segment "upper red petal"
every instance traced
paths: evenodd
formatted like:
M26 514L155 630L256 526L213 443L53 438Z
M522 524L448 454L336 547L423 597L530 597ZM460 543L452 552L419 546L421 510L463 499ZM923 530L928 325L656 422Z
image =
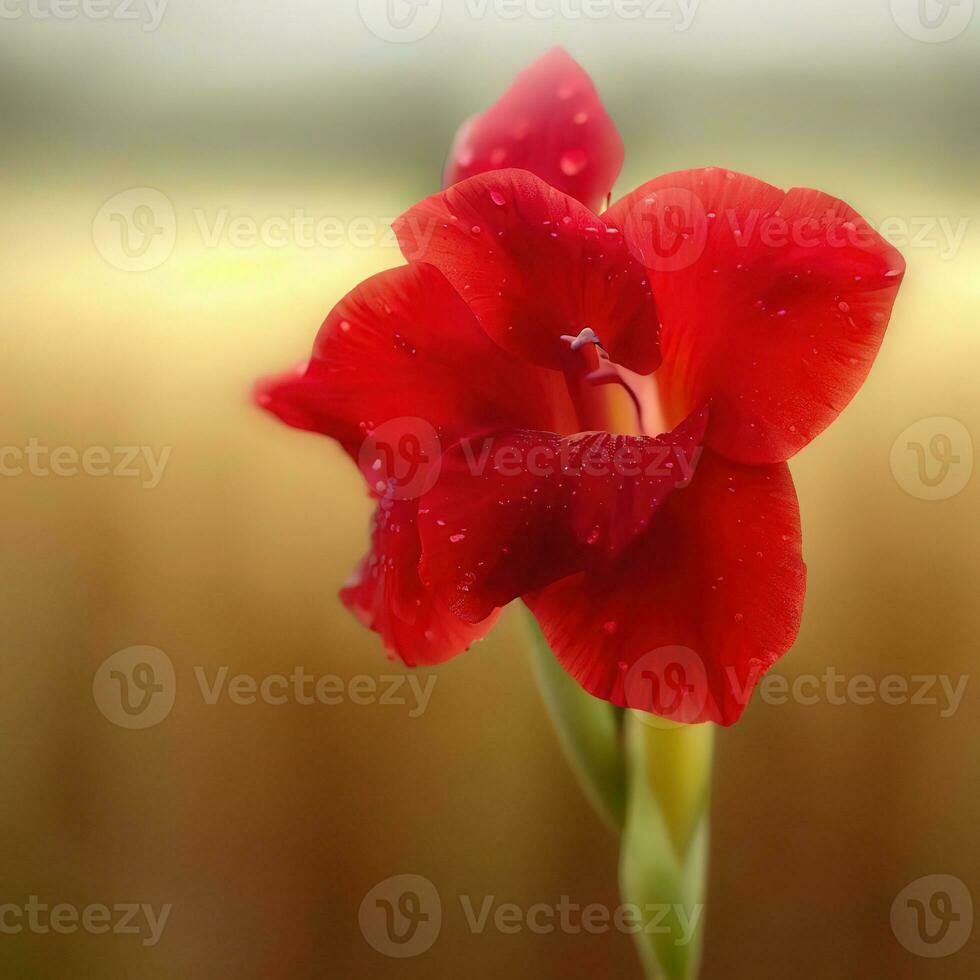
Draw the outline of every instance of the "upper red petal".
M589 693L620 706L635 708L680 722L712 721L727 725L737 720L762 674L792 645L799 629L805 585L798 506L787 465L739 466L706 449L690 487L672 492L656 512L649 528L611 568L574 575L525 598L560 662Z
M469 432L499 426L536 426L574 430L574 412L561 378L508 355L488 338L458 294L433 266L417 265L385 271L358 286L335 307L319 332L308 367L262 383L255 392L258 403L294 427L321 432L338 440L356 458L367 436L396 419L394 429L423 430L447 447Z
M444 188L485 171L515 167L529 171L596 211L607 198L622 167L624 156L623 144L587 73L559 46L519 74L506 94L486 112L466 122L458 132L446 166L443 184Z
M410 666L440 663L463 651L488 631L494 621L493 615L478 624L463 622L438 603L421 582L418 574L420 547L417 525L417 501L385 499L380 502L374 518L371 549L362 561L351 583L341 591L341 598L363 623L380 635L386 648Z
M593 329L614 361L643 374L654 370L659 362L656 312L646 271L624 242L624 236L578 202L523 170L499 170L469 179L419 203L394 224L403 252L410 261L434 264L446 276L496 343L514 354L550 368L568 369L580 362L562 336L577 336L586 327Z
M745 175L712 168L670 174L650 182L616 204L603 217L623 230L629 244L649 269L660 320L663 362L657 377L669 422L709 400L713 409L707 444L741 463L768 463L788 459L833 421L863 383L881 343L904 270L902 256L845 203L813 190L793 189L787 193Z
M550 433L525 431L509 432L465 443L446 454L438 482L420 502L419 524L423 547L421 578L455 614L474 623L513 599L583 569L603 569L611 565L648 525L667 496L691 477L696 467L708 415L699 411L671 433L656 439L589 432L566 438Z

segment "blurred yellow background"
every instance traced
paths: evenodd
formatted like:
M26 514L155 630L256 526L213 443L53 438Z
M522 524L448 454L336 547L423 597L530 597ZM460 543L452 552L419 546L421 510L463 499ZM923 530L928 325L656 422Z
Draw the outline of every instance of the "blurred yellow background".
M569 16L582 5L544 5L567 16L506 18L449 0L430 35L404 44L370 31L355 2L171 0L155 30L144 20L40 17L10 0L0 27L0 131L7 161L0 176L4 447L141 447L170 452L161 479L23 473L0 476L5 642L0 772L1 903L173 905L160 941L149 947L132 935L0 934L0 971L11 978L404 977L639 977L629 936L469 932L458 899L617 904L616 846L573 782L537 697L516 609L480 646L434 673L431 702L417 718L405 704L207 704L194 673L338 675L344 679L402 674L335 596L366 547L370 509L355 469L327 441L282 428L248 403L252 380L303 359L330 306L365 275L401 262L385 224L436 185L457 123L498 97L518 69L559 41L591 72L628 149L620 192L666 170L713 164L840 195L880 228L887 221L910 269L872 377L840 421L792 462L803 514L809 590L801 638L775 671L789 678L823 674L969 677L955 712L939 704L769 703L757 697L738 726L718 733L705 974L708 979L975 978L980 938L945 959L915 957L890 927L892 900L923 875L954 874L980 899L980 691L974 675L979 621L980 481L969 481L961 431L947 500L918 493L915 454L894 442L919 420L958 419L969 437L979 428L980 16L943 44L915 34L887 2L702 2L683 30L680 6L661 5L674 19ZM360 900L378 881L405 872L430 878L443 898L443 933L418 959L389 959L372 950L357 925ZM137 644L162 649L176 669L176 704L158 726L129 731L102 715L92 679L108 656ZM174 210L172 255L140 272L99 223L105 204L131 188L155 188ZM272 241L266 219L321 223L323 242L294 227Z

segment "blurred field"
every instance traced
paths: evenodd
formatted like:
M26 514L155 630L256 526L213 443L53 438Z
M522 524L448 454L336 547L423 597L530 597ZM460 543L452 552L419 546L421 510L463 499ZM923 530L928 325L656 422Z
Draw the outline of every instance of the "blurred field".
M888 462L895 437L918 419L946 415L979 432L980 256L976 66L980 25L949 45L919 45L845 2L799 5L788 58L768 4L744 4L737 30L705 5L689 34L652 33L645 48L622 23L586 34L578 26L469 24L413 45L387 45L359 31L351 8L315 16L307 5L251 3L220 6L226 33L197 32L202 14L175 2L159 35L120 34L121 25L2 24L3 140L11 158L0 176L4 445L173 447L161 484L88 476L2 477L0 607L6 638L0 716L2 902L173 903L161 943L145 949L134 936L0 935L0 970L10 978L401 977L637 977L627 936L469 934L455 898L616 903L615 846L571 781L537 700L516 614L473 651L439 670L429 710L413 719L403 706L206 705L197 690L194 666L264 677L304 666L313 674L399 674L335 597L365 547L369 510L356 474L331 444L277 426L248 404L252 380L304 358L323 314L358 279L401 261L393 247L207 246L199 217L305 215L382 223L437 186L441 160L456 123L496 95L518 67L559 38L593 72L628 147L621 191L663 170L714 163L839 194L872 220L967 219L966 237L950 255L938 237L903 248L910 269L885 345L867 386L839 422L794 462L811 577L803 633L777 671L790 678L834 667L845 675L971 675L962 703L951 718L932 706L752 704L740 725L719 735L705 979L975 977L979 938L950 959L917 959L898 944L888 923L892 900L913 878L952 873L980 896L977 644L980 534L978 480L947 501L923 501L903 491ZM433 951L416 960L383 959L363 941L356 918L361 898L377 881L405 871L431 878L444 897L444 931ZM92 703L92 675L110 653L140 643L162 648L177 667L175 711L157 728L132 732L111 725ZM128 273L109 266L93 245L92 218L114 193L148 185L174 202L178 233L172 257L157 269ZM337 18L315 60L300 41L312 16ZM752 46L725 46L726 23L734 40L761 31Z

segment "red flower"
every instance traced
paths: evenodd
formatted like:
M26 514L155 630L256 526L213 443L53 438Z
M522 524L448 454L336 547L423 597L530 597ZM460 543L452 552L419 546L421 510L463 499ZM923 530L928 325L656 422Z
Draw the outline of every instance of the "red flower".
M781 190L741 174L710 167L656 178L599 215L595 214L623 163L621 143L586 74L559 48L526 71L498 104L463 127L446 171L449 188L411 208L395 225L408 264L358 285L327 317L305 370L259 385L258 402L291 425L333 436L359 464L378 503L371 550L341 598L407 664L433 664L451 658L489 630L498 609L519 596L531 608L560 663L594 696L682 721L734 722L762 674L789 648L798 633L805 583L797 500L786 460L834 420L863 382L880 345L904 269L903 259L846 204L813 190ZM628 391L647 432L617 420L610 391ZM671 431L653 438L661 408Z

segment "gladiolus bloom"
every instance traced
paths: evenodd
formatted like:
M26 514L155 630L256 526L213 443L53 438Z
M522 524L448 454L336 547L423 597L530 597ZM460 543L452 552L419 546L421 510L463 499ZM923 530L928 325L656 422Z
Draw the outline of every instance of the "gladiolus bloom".
M845 203L817 191L779 188L717 167L658 177L597 214L622 165L622 144L587 75L559 48L522 74L499 103L464 126L452 149L444 190L411 208L394 226L408 264L368 279L345 297L325 320L305 368L258 385L257 401L289 425L335 438L359 466L377 503L370 550L341 598L408 665L439 663L463 651L490 628L499 609L517 597L527 603L562 666L594 697L680 721L735 722L761 675L793 644L799 628L805 585L798 504L786 461L834 420L864 382L882 340L905 267L900 255ZM607 384L627 390L637 408L637 425L624 432L608 409ZM689 657L686 686L664 666ZM646 430L659 415L668 431Z

